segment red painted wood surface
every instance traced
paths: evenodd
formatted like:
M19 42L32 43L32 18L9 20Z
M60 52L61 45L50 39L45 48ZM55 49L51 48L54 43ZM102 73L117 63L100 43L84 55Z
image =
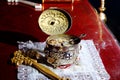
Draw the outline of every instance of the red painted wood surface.
M12 53L16 50L17 50L17 41L26 41L30 40L35 41L44 41L47 37L49 35L44 34L40 29L38 23L38 18L40 15L42 11L35 11L35 9L33 7L19 3L18 5L9 5L4 0L0 2L0 80L14 80L18 79L16 77L17 71L16 67L10 64L10 57ZM94 9L89 3L87 0L82 0L78 2L76 2L73 4L63 4L65 3L59 4L44 4L44 9L48 9L50 7L56 7L61 8L67 11L71 16L72 20L72 24L71 29L65 34L73 34L77 36L78 36L83 33L87 34L85 35L87 36L82 39L89 39L93 40L99 52L104 65L105 65L106 70L107 70L111 77L111 80L120 80L120 48L116 40L113 36L111 32L110 32L105 24L101 22L97 14Z

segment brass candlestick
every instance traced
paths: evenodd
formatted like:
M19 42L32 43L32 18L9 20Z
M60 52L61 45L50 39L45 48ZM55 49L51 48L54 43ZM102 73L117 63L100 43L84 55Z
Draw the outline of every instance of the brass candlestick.
M105 5L105 0L101 0L101 5L99 9L100 11L99 15L101 20L105 22L107 21L107 18L105 13L103 12L106 10Z

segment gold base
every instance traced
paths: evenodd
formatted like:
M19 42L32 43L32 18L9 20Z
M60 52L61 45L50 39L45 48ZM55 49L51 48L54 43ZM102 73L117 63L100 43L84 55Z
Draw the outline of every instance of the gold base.
M100 13L99 15L101 20L105 22L107 21L107 18L105 13L101 12Z

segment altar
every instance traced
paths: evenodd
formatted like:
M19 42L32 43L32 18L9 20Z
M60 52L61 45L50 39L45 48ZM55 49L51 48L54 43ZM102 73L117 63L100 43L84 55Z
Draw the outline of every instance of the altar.
M66 2L58 3L49 3L49 2L42 4L39 5L37 9L35 9L35 7L31 6L21 3L9 3L6 1L2 0L0 4L0 50L0 80L9 80L9 79L13 80L17 80L17 71L18 67L14 66L16 65L11 64L11 58L14 51L18 50L18 41L21 42L25 42L30 40L34 42L44 42L49 35L44 33L44 32L40 29L38 21L40 15L43 11L48 9L51 8L56 8L61 9L67 12L70 16L71 20L70 27L65 33L66 34L72 35L79 36L82 34L85 34L85 37L82 38L83 41L90 40L94 42L92 43L95 47L99 54L103 64L106 71L109 75L110 76L110 80L119 80L120 78L120 46L119 46L117 41L114 36L109 30L104 22L101 21L99 17L97 12L95 10L91 5L88 0L75 0L75 2L73 3Z

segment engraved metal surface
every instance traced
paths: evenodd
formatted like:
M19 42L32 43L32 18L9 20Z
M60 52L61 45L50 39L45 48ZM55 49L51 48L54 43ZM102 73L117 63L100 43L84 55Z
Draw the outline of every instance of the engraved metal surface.
M78 50L79 46L78 48L78 43L80 42L80 38L72 35L60 34L58 35L53 35L48 37L46 41L46 46L44 50L45 54L46 54L47 62L51 64L51 66L52 64L54 68L61 67L61 65L63 69L64 68L69 65L73 64L77 64L76 59L78 56L79 51Z
M70 23L70 16L68 19L68 15L65 14L68 14L64 12L64 11L56 9L49 9L44 11L43 11L38 20L39 25L42 31L47 34L50 35L52 35L61 34L65 32L69 29L71 21Z

